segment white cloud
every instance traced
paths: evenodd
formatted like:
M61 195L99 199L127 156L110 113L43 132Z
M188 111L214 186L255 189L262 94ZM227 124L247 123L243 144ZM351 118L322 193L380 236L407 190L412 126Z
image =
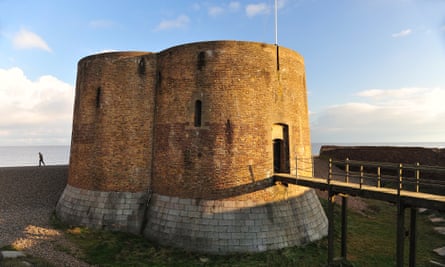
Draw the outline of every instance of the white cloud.
M102 49L104 50L97 51L90 53L91 55L96 54L110 53L114 52L118 52L121 50L111 49Z
M210 6L208 9L208 15L214 17L221 15L226 12L236 12L240 9L241 5L239 2L233 1L234 2L230 2L228 5L220 6Z
M393 33L392 36L394 38L405 37L411 34L412 34L412 30L410 29L406 29L404 30L403 30L397 33Z
M371 89L363 91L357 93L358 96L367 97L378 99L382 98L386 99L407 98L415 96L418 97L419 95L424 93L426 89L422 88L402 88L400 89L390 89L386 90L380 89Z
M246 15L249 17L253 17L259 15L267 14L270 12L271 8L270 6L265 3L260 3L256 4L251 4L247 5L245 9L246 11Z
M181 15L176 18L171 20L165 20L161 21L159 25L156 27L156 31L166 30L170 29L183 28L187 26L189 24L190 20L188 16L184 15Z
M312 135L314 140L321 141L352 142L392 142L396 141L403 142L413 141L421 142L426 141L441 142L445 140L445 106L442 101L445 97L445 88L403 88L386 90L375 89L359 92L360 102L342 104L329 107L318 114L310 113L314 118L312 125Z
M269 14L274 8L274 4L272 5L265 3L258 3L256 4L250 4L246 6L245 10L248 17L253 17L258 15L262 15ZM286 0L278 0L277 3L277 9L281 9L285 7L286 6L288 1Z
M239 10L240 6L241 6L239 2L230 2L229 4L229 8L231 11L235 11Z
M224 13L224 8L217 6L213 6L208 8L208 13L209 15L215 17L213 16L217 16L220 15Z
M50 52L52 51L50 47L48 45L40 36L35 33L32 32L25 29L21 29L19 32L14 35L13 40L13 44L15 48L20 49L35 49L33 48L39 49Z
M74 95L74 87L52 76L42 76L35 81L29 80L20 68L15 67L8 69L0 69L0 114L4 114L0 119L0 145L8 145L25 144L29 145L38 144L69 144L71 130Z
M277 3L277 8L280 9L284 8L286 5L288 1L286 0L278 0Z

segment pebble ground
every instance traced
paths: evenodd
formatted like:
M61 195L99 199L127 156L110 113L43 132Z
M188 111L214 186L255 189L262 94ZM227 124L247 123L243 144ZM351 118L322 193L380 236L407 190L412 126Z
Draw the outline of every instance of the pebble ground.
M62 232L52 227L50 223L50 219L58 200L66 185L68 173L68 166L64 165L58 166L34 167L12 167L0 168L0 248L6 246L11 245L31 255L43 258L57 266L91 266L69 255L76 252L76 248L65 238ZM71 254L64 252L69 250Z

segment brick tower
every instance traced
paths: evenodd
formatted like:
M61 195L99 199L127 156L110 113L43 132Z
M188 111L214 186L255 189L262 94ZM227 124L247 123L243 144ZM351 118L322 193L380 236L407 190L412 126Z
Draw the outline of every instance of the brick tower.
M211 253L254 252L302 244L319 239L327 234L327 219L313 190L296 186L272 185L271 175L275 172L311 175L312 166L304 65L303 58L292 50L267 44L233 41L215 41L180 45L155 54L139 52L108 53L86 57L79 62L74 115L69 177L68 184L56 208L57 214L64 220L93 227L103 227L139 233L162 244Z

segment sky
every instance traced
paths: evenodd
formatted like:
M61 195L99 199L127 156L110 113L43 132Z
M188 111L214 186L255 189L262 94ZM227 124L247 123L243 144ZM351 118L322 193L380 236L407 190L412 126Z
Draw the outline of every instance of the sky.
M312 142L321 143L445 142L445 0L278 0L278 44L297 51L305 60L308 101ZM78 61L88 55L110 51L141 51L158 52L173 46L192 42L216 40L233 40L275 43L274 0L219 1L205 0L126 1L110 0L0 0L0 146L15 145L70 145L75 82Z

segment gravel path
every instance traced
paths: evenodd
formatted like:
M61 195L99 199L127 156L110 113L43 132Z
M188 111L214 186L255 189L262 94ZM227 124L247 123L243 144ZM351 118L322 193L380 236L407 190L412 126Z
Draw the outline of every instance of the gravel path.
M8 245L12 245L31 255L43 258L58 266L91 266L60 250L68 251L75 253L76 249L64 236L62 232L51 227L49 220L57 202L66 184L68 173L68 166L48 166L44 167L14 167L0 168L0 247Z

